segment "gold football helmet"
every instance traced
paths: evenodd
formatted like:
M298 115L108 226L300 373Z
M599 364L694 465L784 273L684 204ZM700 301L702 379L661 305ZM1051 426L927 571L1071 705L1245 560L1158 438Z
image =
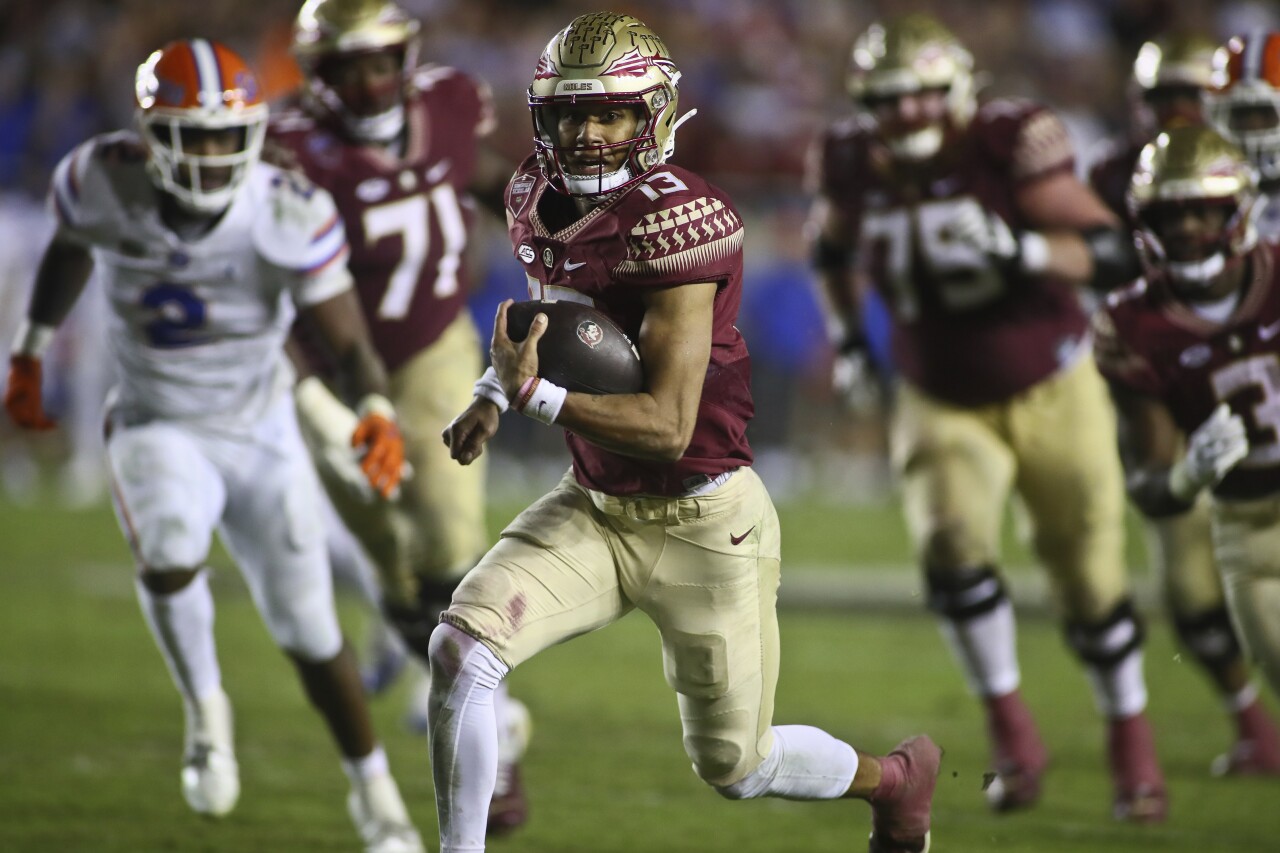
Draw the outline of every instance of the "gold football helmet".
M404 125L403 81L417 65L419 23L396 4L387 0L306 0L295 21L292 50L307 80L308 95L339 118L352 136L365 141L385 141L396 136ZM333 62L354 56L381 52L396 53L401 72L394 91L383 93L375 105L346 103L325 77Z
M1218 44L1203 34L1189 32L1172 34L1143 43L1134 62L1130 92L1135 125L1144 137L1152 136L1160 129L1179 124L1197 124L1203 121L1203 94L1211 85L1212 59Z
M856 41L852 50L847 89L851 97L861 104L934 89L945 90L948 118L954 128L962 128L968 124L977 107L972 71L973 57L948 29L931 16L915 13L873 24ZM896 156L910 160L927 160L940 150L947 128L944 121L884 140Z
M539 60L527 95L533 121L535 150L544 175L556 190L574 196L591 197L609 194L638 182L674 154L676 128L694 113L676 120L680 73L659 35L633 16L602 12L580 15L550 40ZM599 167L590 174L572 174L566 167L565 155L580 149L561 145L557 129L560 109L572 105L604 105L634 108L640 116L635 136L622 142L598 147L600 155L626 145L628 151L621 167L607 172L603 155Z
M1233 38L1215 53L1213 61L1213 86L1208 97L1207 116L1219 131L1242 147L1265 182L1280 181L1280 32L1259 32Z
M1128 204L1135 223L1144 260L1148 265L1166 270L1178 282L1206 285L1220 275L1229 263L1237 262L1257 244L1256 218L1258 193L1256 172L1243 152L1209 126L1188 126L1167 129L1142 149L1128 193ZM1182 260L1173 260L1158 223L1172 212L1196 205L1222 206L1226 213L1221 231L1205 239L1197 258L1187 257L1186 246L1178 246Z

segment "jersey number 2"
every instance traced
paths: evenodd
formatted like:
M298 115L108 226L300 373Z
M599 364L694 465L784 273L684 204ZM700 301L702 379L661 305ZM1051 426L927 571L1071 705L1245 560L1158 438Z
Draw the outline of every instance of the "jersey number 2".
M150 345L157 348L174 348L197 345L204 342L205 338L198 330L206 324L207 304L189 288L168 282L160 282L148 289L142 295L141 304L155 312L155 318L145 325L145 329Z
M435 186L427 195L417 194L366 209L362 218L366 242L371 245L389 236L400 235L403 247L400 260L391 274L387 289L378 307L378 318L386 320L403 319L407 314L420 281L430 247L430 210L434 208L443 238L443 249L434 278L433 295L437 298L447 298L458 291L457 274L463 249L467 240L464 218L452 185L445 183Z

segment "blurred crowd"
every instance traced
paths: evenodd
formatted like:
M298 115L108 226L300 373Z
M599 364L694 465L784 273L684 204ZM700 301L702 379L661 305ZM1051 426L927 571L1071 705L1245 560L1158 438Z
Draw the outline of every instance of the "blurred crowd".
M675 160L725 187L744 210L748 227L747 291L741 325L753 350L759 413L754 432L767 479L771 452L786 448L777 469L795 479L807 470L843 483L876 481L875 476L848 477L852 450L876 450L875 432L839 417L827 389L829 354L801 237L807 204L802 181L806 152L822 123L850 108L843 88L849 48L855 36L882 13L921 10L937 15L973 50L986 92L1040 99L1062 115L1077 143L1082 169L1096 143L1123 130L1131 108L1129 81L1134 55L1143 41L1167 31L1191 29L1221 37L1253 27L1280 28L1278 7L1262 0L992 0L985 2L830 0L622 0L609 8L641 17L663 35L682 72L681 107L699 112L681 131ZM301 0L215 0L205 3L154 3L147 0L8 0L0 5L0 290L0 340L9 341L25 301L34 263L52 225L40 205L52 168L69 149L92 134L132 122L134 70L149 52L174 37L203 36L223 40L252 61L273 98L287 95L301 80L289 54L290 26ZM549 37L575 15L603 7L583 0L399 0L424 22L422 59L463 68L492 85L500 120L499 144L514 162L528 153L531 134L524 94L537 58ZM476 253L483 271L473 307L487 329L494 302L523 290L501 227L482 230ZM92 436L105 377L91 369L81 378L54 366L52 379L67 410L88 406L79 434ZM96 365L83 351L101 345L92 300L86 300L60 345L66 364ZM10 432L0 432L0 477L13 493L35 478L31 454ZM57 450L76 464L67 469L67 494L91 501L100 488L75 447ZM796 452L819 461L806 467L794 464Z

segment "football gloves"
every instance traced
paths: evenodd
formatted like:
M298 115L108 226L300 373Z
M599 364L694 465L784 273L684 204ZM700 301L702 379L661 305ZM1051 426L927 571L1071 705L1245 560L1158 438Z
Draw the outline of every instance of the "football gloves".
M14 423L25 429L36 430L51 430L57 425L44 411L42 401L42 364L40 359L33 356L16 354L11 357L4 406Z
M1238 414L1233 413L1227 403L1222 403L1213 412L1190 436L1185 457L1171 468L1169 476L1169 487L1174 496L1188 503L1203 489L1218 484L1233 467L1249 454L1249 446L1244 422Z
M832 386L837 396L848 411L860 415L868 415L879 411L883 401L883 395L878 374L870 355L866 340L859 334L850 334L839 346L832 366Z
M359 420L349 442L360 457L360 467L375 490L387 499L393 499L397 493L399 484L404 474L405 452L403 437L396 423L393 409L389 401L380 395L370 394L363 399L356 410Z
M966 245L990 257L998 266L1015 268L1025 273L1036 274L1044 271L1049 261L1049 246L1043 235L1033 231L1014 231L998 213L984 208L976 202L957 205L954 215L946 225L946 232L953 241Z

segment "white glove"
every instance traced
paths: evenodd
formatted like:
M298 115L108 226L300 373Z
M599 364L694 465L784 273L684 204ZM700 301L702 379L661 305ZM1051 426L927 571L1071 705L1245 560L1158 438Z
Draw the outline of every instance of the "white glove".
M833 362L832 377L832 388L848 410L859 415L872 414L880 410L882 403L882 392L877 372L864 343L845 343L837 353Z
M1033 274L1041 272L1048 266L1049 245L1044 236L1034 231L1023 231L1016 235L1007 223L995 212L984 208L976 203L956 206L955 214L946 224L943 231L952 240L968 246L1002 264L1016 263L1023 272Z
M1173 466L1169 475L1170 490L1179 500L1190 501L1203 489L1217 484L1239 462L1249 454L1249 446L1244 423L1238 414L1233 413L1227 403L1222 403L1213 412L1190 436L1185 457Z

